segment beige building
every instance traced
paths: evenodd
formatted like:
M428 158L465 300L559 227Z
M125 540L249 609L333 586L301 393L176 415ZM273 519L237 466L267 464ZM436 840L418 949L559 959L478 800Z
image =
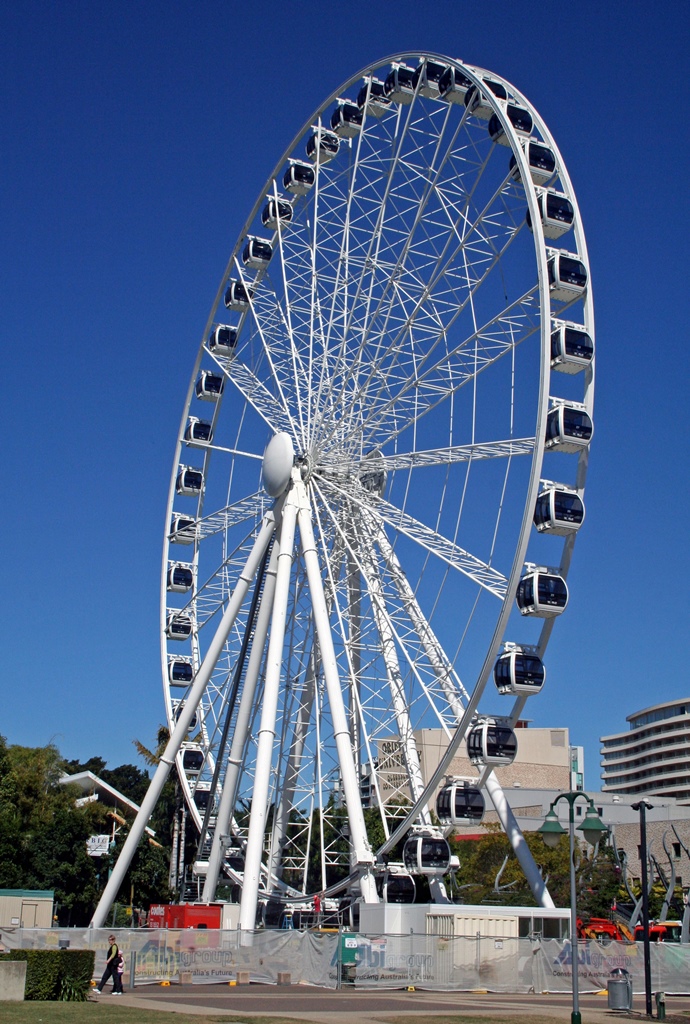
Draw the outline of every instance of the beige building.
M510 766L495 768L496 775L504 790L523 788L569 790L572 784L572 757L568 728L531 728L523 721L516 730L518 745L517 757ZM402 761L401 746L397 736L378 742L378 777L385 787L381 793L385 801L399 796L409 799L409 788ZM423 779L429 779L434 774L447 748L449 738L441 729L421 729L414 734ZM463 742L447 773L457 777L478 777L480 770L469 761ZM368 797L367 784L365 780L362 796ZM432 808L435 804L436 793L433 795Z
M7 928L48 928L52 927L54 892L50 891L18 890L0 889L0 927Z

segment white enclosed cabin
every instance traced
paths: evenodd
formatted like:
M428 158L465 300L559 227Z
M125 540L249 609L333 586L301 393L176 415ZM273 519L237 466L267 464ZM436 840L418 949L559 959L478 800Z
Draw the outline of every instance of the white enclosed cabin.
M184 745L181 752L183 769L186 774L198 775L203 767L205 758L203 751L199 745Z
M209 350L213 355L227 357L231 356L235 353L238 335L238 328L228 325L219 325L211 331L207 342Z
M547 418L545 449L568 453L578 453L589 446L593 433L593 425L592 420L587 411L581 406L574 403L561 402L549 411Z
M384 903L397 904L413 904L416 896L416 885L413 877L403 864L389 864L383 874L377 878L377 888Z
M499 693L515 695L521 694L530 695L540 692L545 682L546 675L545 666L538 656L516 646L503 652L496 661L494 668L494 682Z
M553 321L551 337L551 367L557 371L570 374L575 374L580 372L591 364L594 354L594 342L583 326L575 323L560 321Z
M190 637L192 630L192 620L187 614L176 611L170 611L167 617L167 623L165 632L169 639L180 641L186 640Z
M183 712L185 705L185 701L180 701L178 705L174 708L173 716L176 724L178 722ZM196 728L198 721L197 713L195 712L190 721L188 728L189 730L193 730Z
M506 107L506 113L517 135L528 138L532 130L533 124L532 116L529 110L514 104L508 103ZM489 120L488 131L491 138L494 142L507 147L511 147L511 142L498 115L494 113Z
M211 797L210 790L210 783L206 782L199 782L196 787L193 796L194 802L200 812L205 812L210 802Z
M262 211L261 218L262 225L270 230L275 231L280 223L281 228L287 227L291 223L293 216L293 209L292 205L288 200L281 198L269 197Z
M173 513L171 520L169 538L170 542L185 545L190 545L194 544L196 537L196 520L179 513Z
M390 107L391 101L386 92L384 83L377 79L365 79L365 83L361 88L358 94L357 103L360 110L365 111L367 116L379 118L385 114Z
M336 157L340 146L340 139L336 134L321 127L315 126L312 135L307 139L306 152L307 156L313 163L326 164Z
M449 870L451 858L450 848L446 840L440 836L425 834L414 834L405 841L403 852L403 860L406 870L412 874L416 874L436 876L444 874Z
M438 62L428 59L424 59L418 66L414 72L413 80L415 88L424 96L428 98L440 98L440 83L447 66Z
M204 446L211 443L213 435L212 423L195 417L190 417L184 433L184 439L190 446Z
M583 295L586 289L588 280L587 270L578 255L560 250L547 249L550 292L552 298L561 301L570 301Z
M391 101L400 104L409 105L413 100L415 93L414 70L403 64L393 64L384 82L384 94Z
M185 593L192 589L194 579L193 566L187 563L177 562L173 562L168 567L166 579L166 587L169 592Z
M550 618L561 614L566 608L568 601L568 590L565 580L559 575L544 569L536 569L523 576L518 585L516 596L516 602L522 615L543 618Z
M491 718L487 718L480 721L470 729L467 738L467 753L470 760L475 766L506 766L512 764L517 754L517 739L514 731L507 722Z
M216 402L223 393L225 382L224 377L209 370L202 370L196 382L195 389L196 397L203 401Z
M180 465L176 481L176 491L178 495L197 497L202 492L204 481L203 472L199 469L195 467Z
M458 69L452 66L447 66L443 72L438 82L439 90L439 94L441 98L455 104L463 105L467 91L473 86L471 80Z
M349 100L340 100L337 105L331 116L331 128L338 136L351 138L356 136L361 129L363 120L363 112L357 104Z
M500 83L488 78L483 78L483 82L485 89L484 93L473 85L467 90L464 101L466 106L470 113L479 118L487 121L492 117L494 110L485 95L486 90L490 90L497 98L504 101L508 99L505 87Z
M554 177L556 170L556 158L554 152L546 145L533 139L528 139L524 144L524 151L528 161L530 173L533 183L537 186L546 184ZM511 176L514 180L520 181L520 172L515 155L511 155L509 169Z
M243 250L242 257L243 264L250 269L260 270L266 267L269 263L273 254L273 246L269 240L253 236L248 236Z
M557 536L569 536L580 528L584 520L585 514L585 508L581 497L576 491L552 484L541 491L537 499L533 520L537 531Z
M447 781L439 791L436 801L436 811L439 822L443 825L464 825L477 824L482 821L485 809L485 803L483 795L477 785L468 779L456 778Z
M302 161L290 160L283 179L283 184L287 191L293 194L302 196L307 194L315 184L315 172L313 166Z
M544 236L550 239L557 239L572 229L574 221L574 208L568 197L562 193L552 190L546 190L537 192L537 202L540 213ZM532 231L531 215L528 209L525 220Z
M231 280L225 293L224 300L225 305L230 311L243 312L250 308L251 299L253 298L253 290L242 282L237 280Z
M168 681L171 686L187 688L192 682L194 675L193 665L191 659L175 658L168 661Z

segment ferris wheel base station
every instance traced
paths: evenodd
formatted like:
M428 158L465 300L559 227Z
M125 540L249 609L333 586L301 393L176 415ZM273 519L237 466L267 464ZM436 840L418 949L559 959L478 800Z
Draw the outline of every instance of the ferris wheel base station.
M545 937L564 938L569 935L570 909L557 908L456 904L380 904L360 904L358 931L363 934L426 934L449 938L466 936L524 937L538 932Z

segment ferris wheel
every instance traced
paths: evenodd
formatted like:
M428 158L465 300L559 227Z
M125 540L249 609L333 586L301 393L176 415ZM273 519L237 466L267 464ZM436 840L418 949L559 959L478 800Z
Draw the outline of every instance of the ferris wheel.
M568 602L566 579L576 533L584 518L583 494L592 428L594 329L587 251L575 195L561 155L542 118L514 86L490 72L435 54L403 53L367 67L330 95L301 129L262 189L231 255L206 326L185 401L169 492L161 590L162 669L173 760L201 838L199 858L207 872L203 898L213 898L219 873L242 883L242 927L253 928L259 899L277 892L287 900L355 885L366 903L378 900L377 873L402 834L416 837L408 866L424 872L422 840L439 838L432 799L465 743L476 772L471 791L487 792L536 886L536 876L492 769L509 760L523 703L544 684L544 654L554 622ZM437 736L441 754L431 767L419 752L423 730ZM372 817L383 842L371 843Z

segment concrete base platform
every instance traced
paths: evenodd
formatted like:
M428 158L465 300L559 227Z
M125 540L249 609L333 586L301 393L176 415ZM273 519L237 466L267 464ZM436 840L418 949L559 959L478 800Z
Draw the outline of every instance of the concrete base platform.
M25 997L25 989L27 965L27 961L0 961L0 1001L23 1001Z

